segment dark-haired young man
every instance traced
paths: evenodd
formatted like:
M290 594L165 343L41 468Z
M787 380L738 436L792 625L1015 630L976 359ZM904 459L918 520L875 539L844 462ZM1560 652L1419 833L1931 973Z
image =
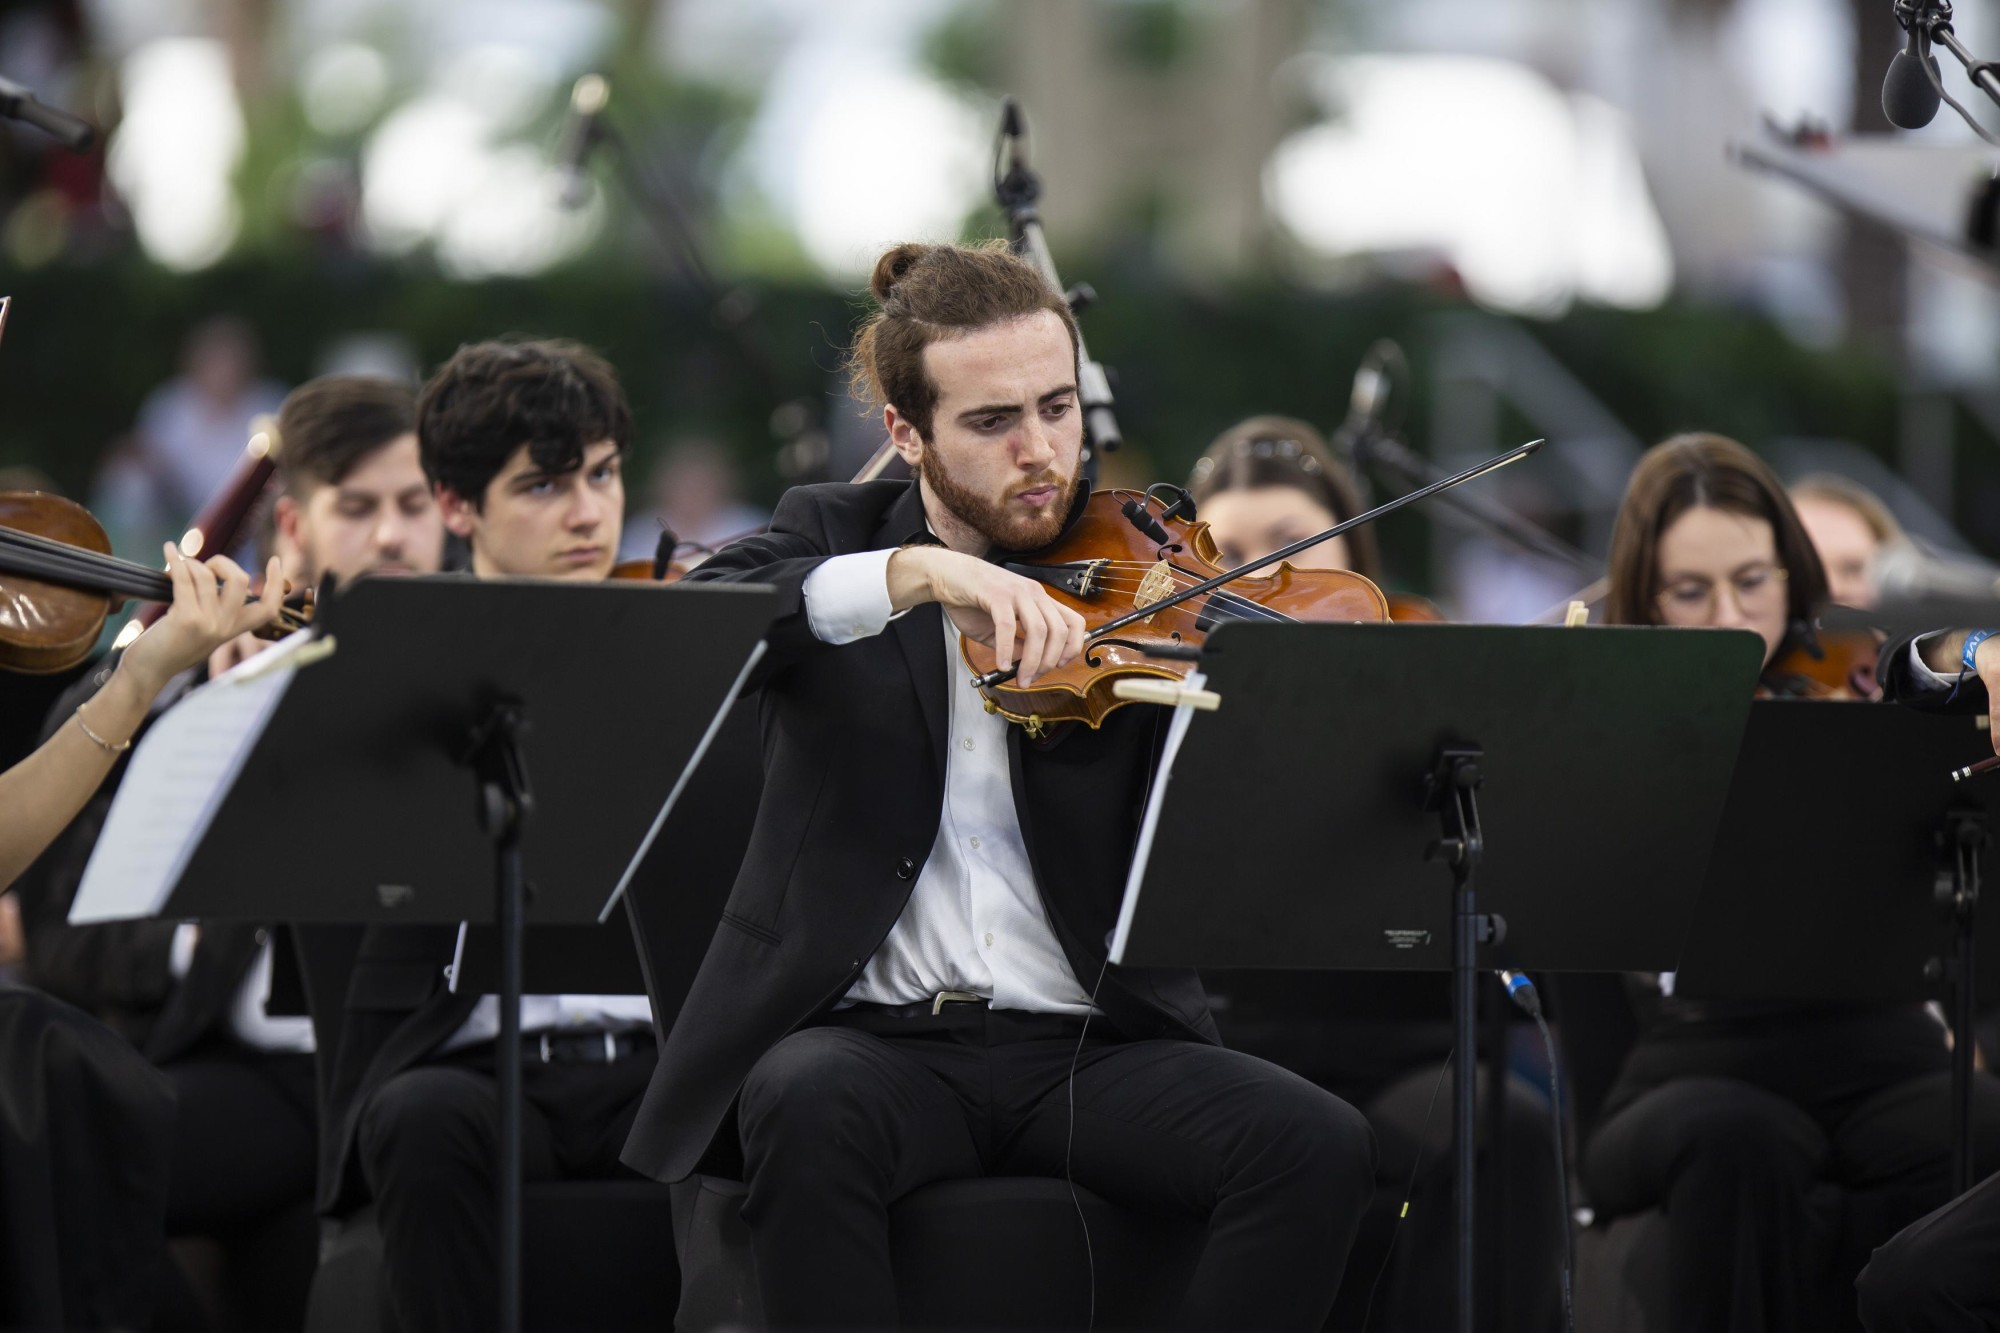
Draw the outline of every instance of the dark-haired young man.
M1360 1113L1303 1079L1221 1047L1195 975L1109 965L1107 950L1162 729L1159 711L1133 707L1039 745L988 712L955 655L959 632L990 642L1026 683L1080 651L1081 619L989 557L1043 544L1063 531L1080 496L1076 340L1068 308L1031 268L1001 250L903 245L879 260L872 287L880 308L856 341L856 368L917 481L798 487L782 500L769 533L728 546L691 577L776 585L791 607L771 628L762 678L766 782L748 855L710 949L666 1044L625 1160L663 1181L688 1176L735 1104L764 1310L775 1326L890 1327L898 1320L886 1207L928 1181L984 1175L1064 1175L1113 1201L1205 1219L1210 1234L1178 1321L1194 1327L1319 1328L1372 1188L1373 1138Z
M457 935L454 927L371 928L356 963L325 1111L321 1169L321 1210L339 1216L372 1198L381 1228L389 1298L402 1333L495 1326L496 1207L492 1176L499 1129L494 1047L500 1017L496 997L451 993L443 981ZM630 437L630 410L610 366L588 350L567 342L483 342L463 347L424 388L417 408L421 456L448 528L468 541L475 576L603 579L615 561L624 511L620 465ZM627 1175L616 1159L653 1066L656 1047L647 999L628 995L533 995L523 997L524 1078L523 1173L527 1180Z
M257 924L138 922L72 928L66 915L123 773L121 765L65 836L23 879L29 910L29 968L34 983L99 1016L130 1039L170 1077L177 1097L167 1227L169 1235L217 1237L230 1257L218 1318L225 1329L297 1326L317 1251L310 1209L318 1153L311 1029L304 1019L266 1013L273 964L268 932ZM287 579L302 587L329 573L344 581L368 575L434 572L440 565L444 530L417 455L414 393L405 385L367 377L333 376L310 381L287 397L280 411L274 546ZM61 702L50 720L57 723L111 677L110 661ZM247 637L216 650L209 669L215 673L265 645ZM192 671L161 692L154 716L200 681ZM177 1311L162 1310L162 1325L176 1327Z

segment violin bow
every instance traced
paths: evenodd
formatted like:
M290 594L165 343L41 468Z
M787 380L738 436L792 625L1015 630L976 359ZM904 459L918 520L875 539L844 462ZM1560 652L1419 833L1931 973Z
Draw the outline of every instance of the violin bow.
M1547 441L1537 438L1504 453L1484 460L1462 471L1405 494L1315 534L1300 539L1242 565L1189 586L1104 623L1086 637L1086 643L1096 642L1132 623L1148 619L1162 611L1208 593L1383 516L1515 463L1537 451ZM1016 667L989 672L974 678L974 684L982 689L1005 683L1017 674Z

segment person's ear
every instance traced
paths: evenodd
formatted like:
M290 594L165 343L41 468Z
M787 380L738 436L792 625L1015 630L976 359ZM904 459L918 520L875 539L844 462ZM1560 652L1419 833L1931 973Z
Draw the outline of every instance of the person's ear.
M884 422L890 441L901 459L914 471L920 469L925 447L924 438L912 422L893 405L884 407Z
M471 539L477 529L480 516L478 508L471 501L440 483L433 489L445 528L459 538Z

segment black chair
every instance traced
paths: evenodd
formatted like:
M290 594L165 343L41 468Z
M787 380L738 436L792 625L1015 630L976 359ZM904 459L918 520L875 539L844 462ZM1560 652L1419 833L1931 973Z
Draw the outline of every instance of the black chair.
M1124 1209L1054 1178L989 1177L941 1182L917 1190L890 1208L891 1242L901 1321L904 1326L964 1329L1082 1328L1091 1326L1093 1293L1097 1328L1169 1328L1206 1241L1206 1228L1199 1223ZM750 1236L739 1214L745 1188L740 1182L698 1175L673 1188L676 1253L683 1279L677 1333L703 1333L710 1329L765 1327Z

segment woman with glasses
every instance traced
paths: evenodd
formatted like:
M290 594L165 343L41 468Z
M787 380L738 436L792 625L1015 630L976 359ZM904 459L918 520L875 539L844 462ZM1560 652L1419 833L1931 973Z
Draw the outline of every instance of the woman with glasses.
M1670 1329L1705 1332L1858 1329L1853 1281L1874 1246L1949 1197L1949 1056L1943 1026L1921 1005L1698 1001L1675 996L1666 977L1640 999L1641 1031L1620 1069L1579 1162L1589 1200L1601 1217L1665 1210ZM1672 437L1645 454L1629 483L1611 544L1607 617L1618 624L1748 629L1764 639L1766 667L1760 691L1780 697L1803 693L1797 679L1772 665L1807 635L1828 591L1820 559L1777 477L1749 449L1715 434ZM2000 1085L1982 1077L1975 1105L1978 1147L2000 1148Z
M1362 1109L1378 1139L1376 1198L1353 1249L1328 1329L1448 1328L1453 1291L1451 1235L1453 1173L1448 1106L1434 1097L1451 1040L1448 980L1439 973L1203 972L1226 1044L1298 1072ZM1309 423L1281 416L1257 416L1226 430L1196 466L1188 487L1227 567L1250 561L1363 511L1359 486ZM1501 1192L1512 1224L1500 1230L1505 1289L1489 1278L1481 1294L1502 1306L1484 1327L1504 1333L1529 1333L1560 1328L1557 1161L1545 1098L1517 1076L1508 1080L1505 1146L1498 1162L1487 1159L1482 1116L1480 1189ZM1366 525L1290 558L1301 568L1344 568L1378 580L1381 566L1373 532ZM1406 1197L1410 1214L1397 1220Z

